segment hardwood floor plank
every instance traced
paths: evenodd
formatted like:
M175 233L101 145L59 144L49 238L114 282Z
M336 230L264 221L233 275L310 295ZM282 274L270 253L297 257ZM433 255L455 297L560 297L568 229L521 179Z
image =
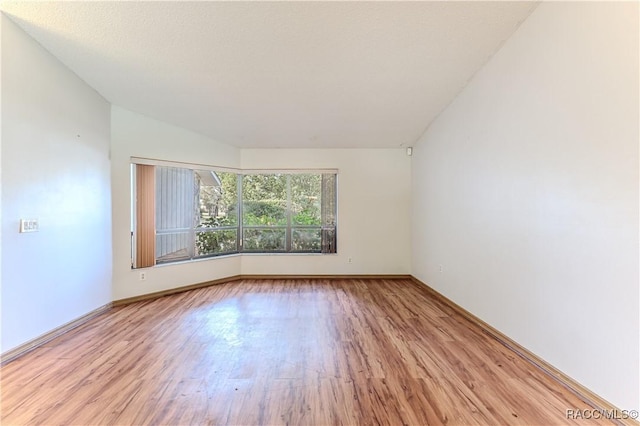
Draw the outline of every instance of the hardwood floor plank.
M247 279L118 306L0 368L1 424L55 424L180 425L187 424L350 425L489 425L502 424L525 425L586 424L565 418L566 409L590 408L580 399L427 292L410 279L273 279L267 281ZM602 419L587 424L613 424Z

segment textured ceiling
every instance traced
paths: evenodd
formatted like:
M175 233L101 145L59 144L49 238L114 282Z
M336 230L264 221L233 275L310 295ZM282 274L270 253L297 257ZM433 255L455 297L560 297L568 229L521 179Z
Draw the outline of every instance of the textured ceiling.
M524 2L46 2L8 1L0 3L0 9L111 103L209 136L219 141L241 147L395 147L412 145L436 116L446 107L475 73L535 8L536 3Z

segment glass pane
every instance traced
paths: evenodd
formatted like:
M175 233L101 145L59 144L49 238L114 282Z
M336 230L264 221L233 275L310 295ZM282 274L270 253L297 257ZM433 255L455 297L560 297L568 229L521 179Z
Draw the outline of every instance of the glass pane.
M287 221L286 213L287 201L287 190L286 175L276 174L262 175L247 175L243 176L242 184L243 198L243 225L249 225L272 226L279 225L286 225Z
M156 234L156 259L158 263L166 262L191 258L191 237L190 232L169 232L171 233Z
M221 172L216 172L209 170L195 170L198 196L198 208L197 227L210 227L233 226L237 224L237 175L233 173Z
M195 242L196 246L196 256L201 256L224 253L237 252L237 231L234 229L218 229L208 231L196 232L196 238Z
M320 174L296 174L291 176L291 197L292 225L321 225L321 199L322 179Z
M194 175L192 170L172 167L156 167L156 229L160 231L190 228L194 225L195 197L195 192Z
M155 224L156 232L156 261L159 263L171 261L189 259L193 254L193 239L190 230L193 226L195 220L194 213L196 209L194 175L193 171L188 169L169 167L156 167L156 182L155 186L156 198Z
M244 229L244 251L285 251L285 229Z
M292 229L292 251L321 252L321 229Z

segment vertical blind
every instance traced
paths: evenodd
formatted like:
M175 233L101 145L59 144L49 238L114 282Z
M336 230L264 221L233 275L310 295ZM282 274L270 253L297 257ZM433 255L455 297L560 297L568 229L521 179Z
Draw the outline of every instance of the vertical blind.
M136 207L135 236L135 244L136 248L135 253L134 266L139 268L153 266L156 258L155 249L155 167L150 165L137 164L135 169Z
M321 216L322 225L321 242L321 249L322 253L337 253L336 234L336 223L337 201L337 183L336 174L322 174L322 193Z

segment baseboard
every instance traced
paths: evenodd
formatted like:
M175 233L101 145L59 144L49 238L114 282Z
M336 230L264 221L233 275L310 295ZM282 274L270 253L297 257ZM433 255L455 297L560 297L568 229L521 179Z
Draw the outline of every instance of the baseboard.
M590 390L530 351L482 320L471 313L415 277L411 276L411 280L423 287L431 296L452 309L466 319L477 326L485 333L490 336L528 362L546 374L593 408L605 412L622 413L623 411ZM639 421L629 418L627 419L612 419L621 425L640 426Z
M243 280L276 280L299 279L325 279L329 280L334 279L378 279L397 280L402 279L409 280L413 277L410 275L382 275L378 274L374 275L271 275L265 274L261 275L238 275L199 283L165 290L117 300L113 301L113 306L120 306L132 303L149 300L213 285Z
M323 279L327 280L350 279L392 280L409 280L413 277L407 274L366 274L352 275L344 274L338 275L334 274L322 275L314 274L316 275L268 275L262 274L264 275L257 274L259 275L240 275L240 279L249 280L275 280L298 279Z
M111 309L112 304L108 303L52 330L44 334L0 355L0 365L3 365L41 346L59 336L67 332L80 326L99 315Z
M207 287L214 285L242 280L242 275L236 275L215 280L212 280L194 284L165 290L116 300L112 302L113 307L125 305L132 303L154 299L191 290Z

